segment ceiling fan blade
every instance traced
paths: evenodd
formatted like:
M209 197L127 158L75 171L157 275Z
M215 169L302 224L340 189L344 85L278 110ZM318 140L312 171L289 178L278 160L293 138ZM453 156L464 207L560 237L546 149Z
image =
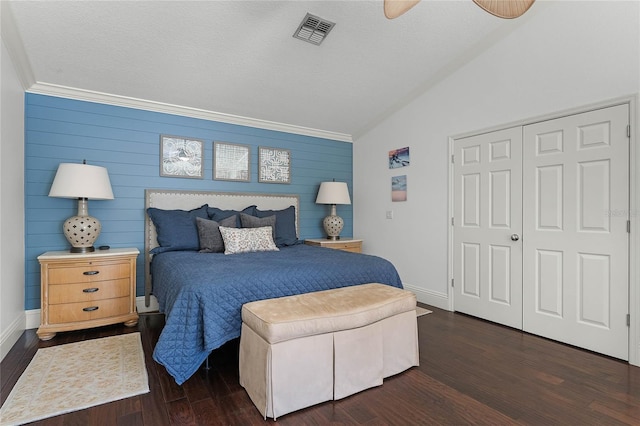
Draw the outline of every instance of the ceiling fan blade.
M486 11L500 18L511 19L519 17L527 11L531 7L535 0L473 0L476 4Z
M398 17L406 12L418 3L421 0L384 0L384 12L385 16L389 19L393 19Z

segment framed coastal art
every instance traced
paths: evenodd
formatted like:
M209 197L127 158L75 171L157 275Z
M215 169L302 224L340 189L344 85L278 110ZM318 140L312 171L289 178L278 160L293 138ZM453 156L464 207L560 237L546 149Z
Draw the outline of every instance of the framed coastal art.
M203 167L204 141L199 139L189 138L177 136L160 135L160 176L169 177L194 178L203 179Z
M389 151L388 155L389 169L393 169L398 168L405 167L410 165L410 152L409 147L401 148Z
M250 182L251 177L250 173L251 147L247 145L222 142L214 142L214 149L213 180L222 180L244 182Z
M407 175L402 175L400 176L393 176L391 182L391 186L392 202L396 202L407 201Z
M262 183L276 183L287 184L291 183L291 153L289 149L284 149L260 146L258 149L259 151L259 157L258 162L259 172L258 181Z

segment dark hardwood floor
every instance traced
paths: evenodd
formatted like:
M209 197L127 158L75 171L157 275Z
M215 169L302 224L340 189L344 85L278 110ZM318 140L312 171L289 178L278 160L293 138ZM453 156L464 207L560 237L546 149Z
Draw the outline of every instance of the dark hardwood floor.
M463 315L431 308L435 313L418 318L421 365L386 380L383 385L338 401L325 403L283 416L276 422L283 425L458 425L473 424L496 425L524 424L531 425L640 425L640 369L619 361ZM136 331L141 331L149 378L150 393L37 422L42 425L247 425L266 424L238 382L237 341L231 342L211 354L211 370L201 369L182 386L178 386L162 367L151 360L152 351L164 324L164 316L157 314L141 314L138 326L131 329L120 325L76 332L60 333L50 342L39 342L33 330L26 331L0 365L1 399L2 403L38 348Z

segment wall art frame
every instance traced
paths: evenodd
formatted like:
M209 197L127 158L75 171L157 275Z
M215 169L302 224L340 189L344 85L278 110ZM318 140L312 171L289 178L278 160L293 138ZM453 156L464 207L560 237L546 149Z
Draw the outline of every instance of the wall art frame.
M160 135L160 176L167 177L174 177L200 179L203 178L204 141L200 139L186 137L167 135Z
M389 169L393 169L398 168L405 167L410 165L410 150L408 146L401 148L389 151L388 155Z
M407 175L403 175L399 176L395 176L391 178L391 194L392 202L400 202L407 201Z
M259 158L258 165L258 181L262 183L270 183L291 184L291 151L287 149L259 146L258 149Z
M214 141L213 160L213 179L218 180L242 182L251 182L251 177L250 169L251 161L251 146L249 145Z

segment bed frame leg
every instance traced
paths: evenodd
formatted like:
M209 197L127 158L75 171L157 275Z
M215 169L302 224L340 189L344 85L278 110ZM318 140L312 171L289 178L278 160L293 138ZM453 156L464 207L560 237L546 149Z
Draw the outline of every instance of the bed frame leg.
M209 360L208 355L205 362L205 369L206 371L210 370Z

